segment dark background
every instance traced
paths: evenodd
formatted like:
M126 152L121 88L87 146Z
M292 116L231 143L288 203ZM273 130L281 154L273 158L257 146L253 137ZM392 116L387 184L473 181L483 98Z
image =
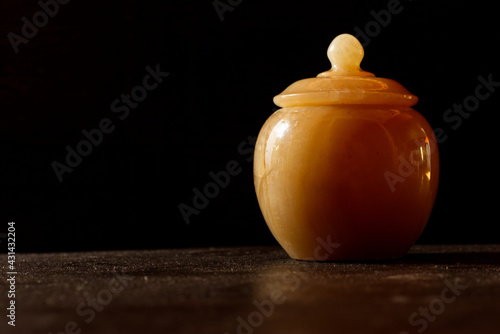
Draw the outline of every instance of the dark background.
M354 33L355 26L363 30L374 17L371 12L386 9L389 1L281 1L232 0L233 10L224 12L221 20L211 1L160 1L146 0L94 1L73 0L59 7L59 12L15 53L7 37L10 31L21 35L23 15L30 20L42 8L33 0L1 1L0 111L0 233L6 233L8 221L16 221L16 246L18 251L63 251L275 244L257 205L252 179L252 163L237 148L251 136L256 136L265 120L275 109L271 99L296 80L314 76L330 67L325 51L332 39L340 33ZM443 120L444 111L474 94L480 75L500 81L496 7L472 1L447 1L401 0L402 9L366 46L362 68L379 76L396 79L421 99L415 108L427 118L433 128L442 128L449 137L440 145L441 163L440 187L433 214L419 243L491 243L500 240L495 232L498 176L497 127L500 92L494 93L455 130ZM67 144L74 148L83 139L82 130L96 128L102 118L110 118L116 127L71 173L65 173L60 184L51 166L52 161L64 163ZM192 206L193 188L202 189L210 180L209 172L223 171L230 160L236 160L243 170L186 225L178 209L180 202ZM110 109L111 102L141 83L148 66L171 74L122 121Z

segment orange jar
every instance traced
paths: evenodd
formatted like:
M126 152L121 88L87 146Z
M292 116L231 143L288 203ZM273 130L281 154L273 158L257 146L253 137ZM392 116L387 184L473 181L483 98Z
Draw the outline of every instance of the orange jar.
M359 68L365 52L358 40L349 34L336 36L327 51L333 68L313 78L297 81L273 99L280 109L271 115L261 130L256 143L254 165L254 183L260 207L269 228L279 243L292 258L300 260L370 260L402 257L420 236L429 218L437 192L439 172L439 160L436 140L432 129L424 117L411 108L419 100L396 81L377 77Z

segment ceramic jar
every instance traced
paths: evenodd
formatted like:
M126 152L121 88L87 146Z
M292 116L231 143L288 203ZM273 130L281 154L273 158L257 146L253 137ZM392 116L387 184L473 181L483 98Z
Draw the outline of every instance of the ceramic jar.
M256 144L254 164L254 183L259 204L268 227L281 246L293 259L331 261L389 259L403 256L421 235L431 213L438 187L439 161L437 145L433 130L423 116L410 107L417 103L418 98L394 80L376 77L371 73L361 70L360 64L365 52L358 40L349 34L336 36L327 51L333 68L313 78L301 80L292 84L273 100L281 108L271 115L261 129Z

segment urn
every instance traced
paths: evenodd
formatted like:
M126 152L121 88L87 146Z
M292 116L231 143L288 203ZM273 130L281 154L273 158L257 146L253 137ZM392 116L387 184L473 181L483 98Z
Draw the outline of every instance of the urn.
M359 68L365 52L355 36L343 34L336 37L326 51L333 67L314 78L299 80L274 97L274 103L281 108L268 117L259 134L254 153L254 185L260 208L270 231L289 256L298 260L335 261L380 260L402 257L420 236L430 216L438 188L439 162L437 143L432 129L424 117L412 108L419 99L396 81L378 77Z

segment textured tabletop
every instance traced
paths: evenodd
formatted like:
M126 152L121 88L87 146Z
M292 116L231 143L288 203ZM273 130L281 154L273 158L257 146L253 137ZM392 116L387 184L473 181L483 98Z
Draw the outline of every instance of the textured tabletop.
M434 246L416 245L405 258L393 261L361 263L327 263L293 261L278 247L221 248L38 254L18 254L15 290L16 316L15 327L9 326L7 313L9 285L2 279L0 305L3 312L0 333L221 333L397 333L500 333L500 245L458 245ZM8 268L5 260L1 270L6 275Z

